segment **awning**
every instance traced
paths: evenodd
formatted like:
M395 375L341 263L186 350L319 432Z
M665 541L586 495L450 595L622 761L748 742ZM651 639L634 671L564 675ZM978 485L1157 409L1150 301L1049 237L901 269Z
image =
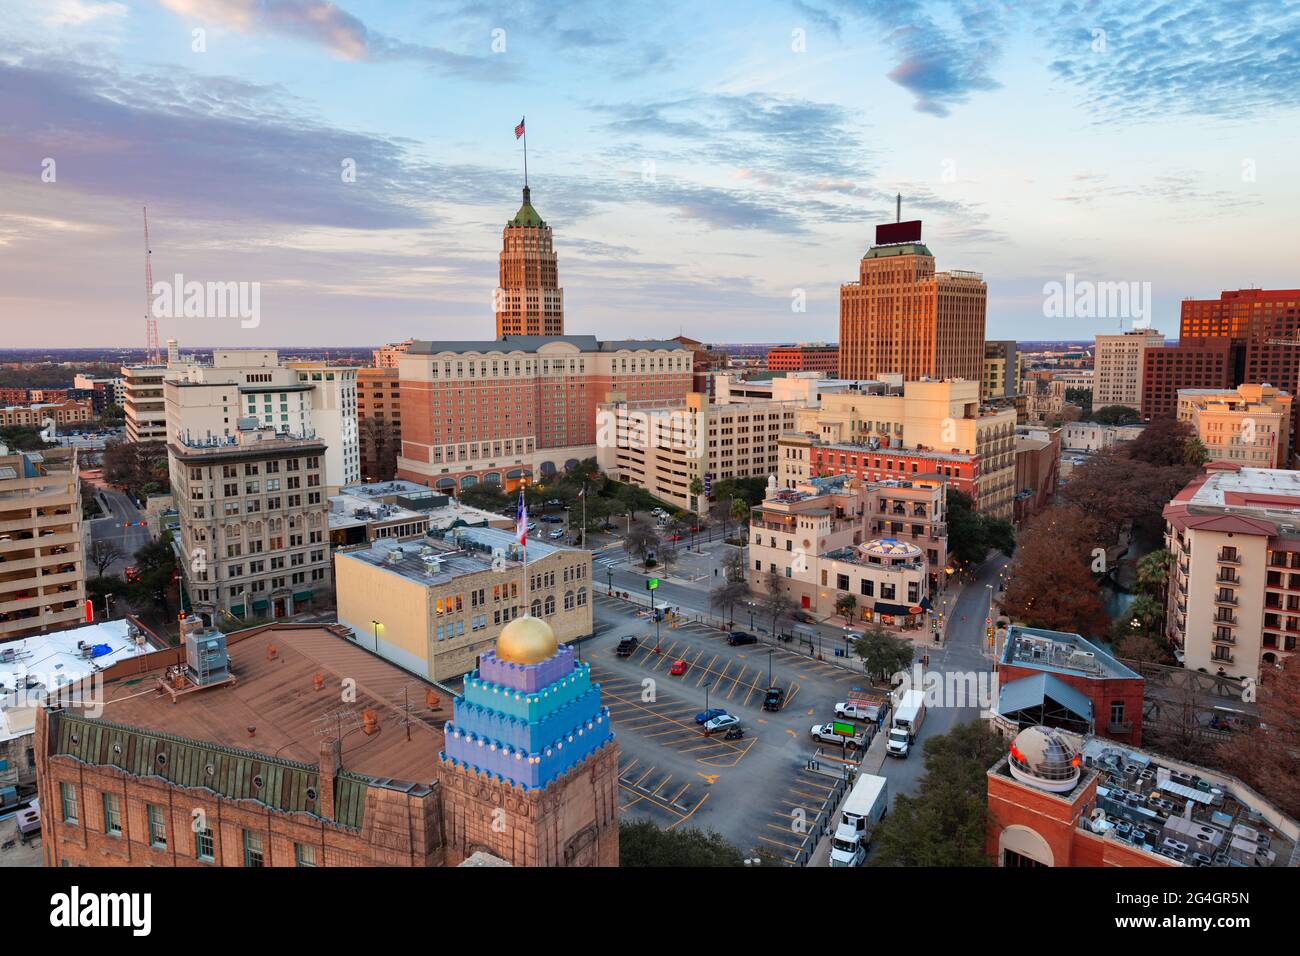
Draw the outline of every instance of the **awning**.
M266 610L269 606L269 602L266 600L255 600L252 606L254 611Z
M309 591L302 591L300 592L295 592L292 596L295 602L312 600L315 592Z
M909 606L895 604L882 602L876 602L873 609L876 613L881 614L895 616L909 616Z
M246 611L245 605L240 605L231 607L230 612L234 617L242 617L245 615Z

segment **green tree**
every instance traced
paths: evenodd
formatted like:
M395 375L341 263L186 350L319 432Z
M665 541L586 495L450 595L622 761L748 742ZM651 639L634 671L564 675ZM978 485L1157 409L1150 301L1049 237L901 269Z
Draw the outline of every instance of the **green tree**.
M172 545L171 532L164 532L160 538L146 544L135 552L134 564L139 573L135 580L127 585L126 592L133 606L140 608L151 606L166 612L170 605L170 597L175 583L176 563Z
M692 479L689 485L689 490L690 494L694 500L694 509L701 509L701 500L704 494L704 484L701 478L697 476Z
M884 680L901 671L906 671L913 662L914 651L911 641L894 635L878 625L870 625L854 644L854 651L863 661L864 673L873 680Z
M730 514L733 519L739 523L745 522L748 520L750 508L741 497L736 497L731 500L730 510Z
M847 620L852 620L857 606L857 599L855 595L846 593L842 595L836 600L835 605L836 612L841 616Z
M1136 424L1141 422L1141 415L1138 410L1124 405L1109 405L1096 410L1091 417L1091 420L1104 425L1119 425Z
M979 720L955 726L948 734L926 740L923 747L925 769L914 796L900 794L874 834L875 849L869 862L870 866L973 867L990 865L986 852L987 830L987 771L1006 753L1006 743Z
M1135 573L1137 585L1142 592L1152 595L1159 595L1164 592L1173 558L1169 550L1162 549L1146 554L1138 560Z
M740 850L714 831L695 828L664 830L648 820L620 821L619 839L619 867L657 867L690 868L699 867L744 866L744 857Z

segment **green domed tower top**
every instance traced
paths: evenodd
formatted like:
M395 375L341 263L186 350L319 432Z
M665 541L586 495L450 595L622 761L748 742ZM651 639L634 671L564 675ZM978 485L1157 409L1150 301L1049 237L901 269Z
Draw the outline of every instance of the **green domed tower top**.
M523 186L523 203L514 218L507 223L508 226L523 227L542 227L546 225L531 203L529 186Z

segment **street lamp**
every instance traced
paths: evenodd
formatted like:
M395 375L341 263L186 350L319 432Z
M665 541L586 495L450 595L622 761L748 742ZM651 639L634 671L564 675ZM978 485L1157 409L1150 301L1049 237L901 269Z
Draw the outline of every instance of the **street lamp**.
M378 620L372 619L371 623L372 623L374 631L375 652L378 653L378 631L382 624Z
M612 567L607 567L607 588L609 596L612 596Z
M773 673L772 669L774 649L769 649L769 674L768 687L770 688L773 684Z
M104 615L106 620L111 620L111 615L109 601L114 595L110 593L104 595L104 607L105 611Z
M711 685L712 681L707 681L702 685L705 691L706 697L706 703L705 712L707 713L709 709L709 692Z

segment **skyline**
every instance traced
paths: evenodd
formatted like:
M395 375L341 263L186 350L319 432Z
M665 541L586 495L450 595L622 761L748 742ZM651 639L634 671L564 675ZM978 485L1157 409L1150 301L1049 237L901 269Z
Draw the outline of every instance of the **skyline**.
M0 42L0 183L10 201L0 213L0 303L9 347L39 347L55 324L82 346L144 346L142 205L148 204L155 277L260 283L263 321L159 319L159 334L187 345L288 346L309 339L327 348L428 337L491 338L500 230L517 208L524 175L513 126L528 116L532 200L554 231L568 331L608 337L691 337L708 342L838 341L839 283L853 281L876 224L894 219L894 193L903 193L903 218L921 218L938 268L982 271L990 289L986 339L1078 340L1132 326L1131 320L1044 318L1044 285L1073 277L1151 284L1154 327L1174 339L1179 300L1244 287L1291 287L1285 210L1300 188L1284 174L1296 144L1300 5L1247 3L1226 12L1202 3L1175 16L1158 4L1035 5L1025 19L999 5L769 2L739 27L731 4L672 18L634 7L611 18L593 3L552 11L540 4L390 4L285 0L269 9L250 0L64 1L40 5L0 0L11 34ZM807 314L790 311L797 289L807 297ZM340 168L355 159L356 182L344 182ZM54 182L41 181L47 158L55 160Z

